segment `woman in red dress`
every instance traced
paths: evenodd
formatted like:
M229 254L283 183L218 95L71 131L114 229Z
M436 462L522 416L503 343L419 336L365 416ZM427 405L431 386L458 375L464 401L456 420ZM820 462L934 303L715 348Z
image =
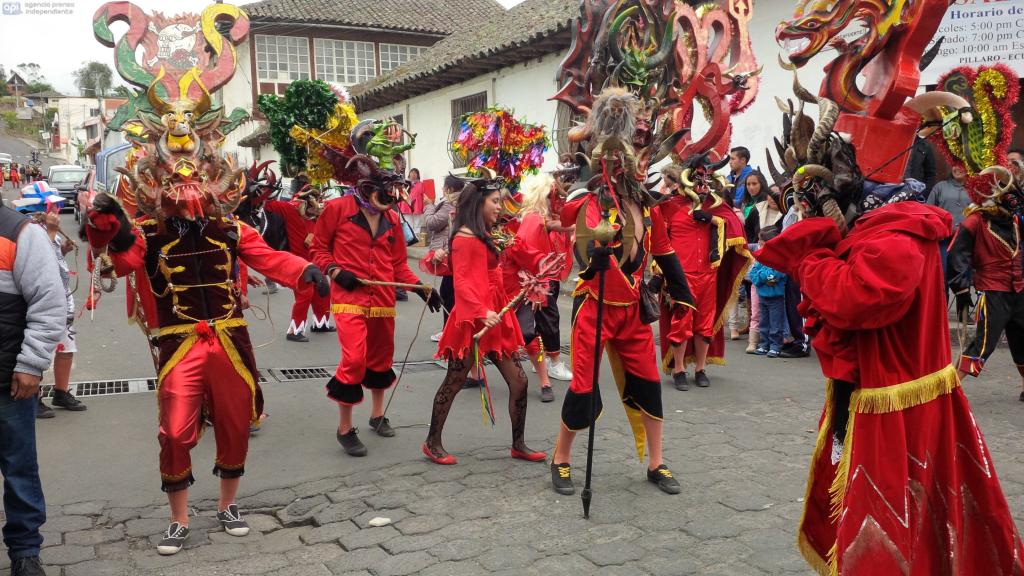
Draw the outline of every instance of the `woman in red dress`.
M516 355L522 343L522 336L514 315L509 314L499 317L498 313L510 299L503 285L497 250L490 235L502 211L499 186L491 182L466 184L460 195L452 228L453 234L450 246L456 304L442 333L437 356L448 360L448 371L435 396L428 437L422 447L423 453L436 464L457 464L456 458L444 450L441 440L443 427L456 394L461 390L477 356L473 348L473 335L485 327L489 329L478 342L480 358L487 357L499 370L509 387L509 413L512 426L511 457L537 462L546 460L546 453L529 450L524 441L527 401L527 377Z

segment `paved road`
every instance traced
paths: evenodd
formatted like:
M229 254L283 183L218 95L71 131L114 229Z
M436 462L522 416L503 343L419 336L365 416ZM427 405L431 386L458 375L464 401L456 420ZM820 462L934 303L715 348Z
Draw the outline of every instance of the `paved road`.
M712 387L683 393L664 387L666 459L684 486L683 495L665 496L644 480L643 466L636 461L625 417L607 394L612 382L604 380L608 410L599 422L592 520L582 521L579 498L556 496L549 487L547 466L508 459L509 425L500 412L496 427L481 425L479 396L468 392L458 396L445 435L445 446L461 459L458 466L440 467L426 462L417 450L426 433L430 401L443 372L418 363L403 378L388 415L399 430L393 440L362 434L371 454L362 460L345 457L334 439L335 407L323 395L324 379L278 381L281 368L332 366L339 356L333 335L315 335L307 345L282 340L291 298L286 290L269 298L274 327L252 318L254 343L270 342L256 353L269 382L264 386L271 419L252 442L240 503L256 531L244 540L227 536L213 526L217 479L204 471L212 466L212 434L194 452L197 481L192 493L197 510L193 540L185 552L167 559L156 555L151 541L167 524L156 464L155 396L152 392L84 398L90 409L84 413L59 412L57 418L39 423L41 471L50 512L43 557L52 574L328 575L333 574L552 574L575 570L583 574L809 574L793 544L824 386L815 361L775 360L744 355L740 343L729 343L729 367L711 367ZM984 379L968 383L967 390L1019 526L1024 515L1024 435L1015 374L1005 349L998 350ZM150 377L153 369L137 328L124 324L122 288L104 298L94 320L79 319L80 349L73 380ZM527 439L533 448L551 450L561 403L541 404L535 392L530 398ZM422 305L416 298L399 306L397 356L401 359L416 330ZM433 349L426 335L437 330L440 318L428 315L408 358L414 362L429 359ZM492 371L495 406L504 407L508 393ZM390 517L392 526L369 528L370 518ZM582 463L584 444L579 442L574 457ZM265 307L265 297L256 293L255 302ZM368 407L356 412L365 421ZM559 399L566 386L556 383Z

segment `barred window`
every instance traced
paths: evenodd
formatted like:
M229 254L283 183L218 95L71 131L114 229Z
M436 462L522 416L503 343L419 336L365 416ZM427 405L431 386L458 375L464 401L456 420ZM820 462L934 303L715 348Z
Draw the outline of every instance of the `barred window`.
M455 153L452 149L452 145L459 132L462 117L467 114L484 110L487 108L488 103L487 92L481 92L464 97L451 100L451 110L452 116L451 127L448 145L449 155L454 168L463 168L467 166L469 159Z
M310 78L309 54L308 39L300 37L265 35L256 35L257 76L260 81L269 82L282 82L286 83L296 80Z
M315 61L317 78L346 85L354 85L376 76L374 46L372 42L365 42L316 38L315 43Z
M382 43L379 45L380 51L380 61L382 74L397 68L410 60L419 56L426 48L417 46Z

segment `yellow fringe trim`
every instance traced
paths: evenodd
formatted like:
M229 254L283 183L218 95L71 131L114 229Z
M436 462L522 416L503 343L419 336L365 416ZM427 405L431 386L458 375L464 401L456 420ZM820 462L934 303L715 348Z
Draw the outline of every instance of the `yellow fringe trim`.
M395 307L372 307L340 303L333 303L330 310L334 314L351 314L375 318L392 318L396 317L396 311Z
M830 378L826 383L826 402L824 414L818 433L809 468L804 500L804 506L798 526L797 547L809 565L823 576L831 575L831 570L826 559L822 558L807 540L803 528L807 511L810 501L811 488L814 482L814 474L815 466L826 447L831 434L834 407L832 403L833 393L833 382Z
M597 302L597 296L594 291L587 287L579 287L571 294L574 298L581 295L585 296ZM636 303L636 301L628 301L624 302L608 300L607 296L604 300L604 304L607 305L621 307L627 307Z
M940 396L948 394L961 385L955 368L950 365L941 370L914 380L880 388L858 388L854 393L851 400L851 412L881 414L898 411L930 402Z
M753 258L746 246L746 240L742 238L732 238L725 243L728 248L736 247L736 253L747 260L740 270L735 279L731 290L729 299L716 320L713 326L712 335L717 334L723 327L730 310L735 304L739 294L739 288L753 262ZM722 258L724 261L724 253Z
M859 388L854 390L851 396L849 408L849 419L843 445L843 452L837 467L835 477L829 489L832 520L838 520L842 512L849 477L856 417L858 413L882 414L902 410L927 403L943 395L949 394L959 386L960 382L955 368L951 364L941 370L914 380L882 388ZM835 543L828 553L829 574L836 576L838 572L838 549ZM830 426L824 428L827 437Z

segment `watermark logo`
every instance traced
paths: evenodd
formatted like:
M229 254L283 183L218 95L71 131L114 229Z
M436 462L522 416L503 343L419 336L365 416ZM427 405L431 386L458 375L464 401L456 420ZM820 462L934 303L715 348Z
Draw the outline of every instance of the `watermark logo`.
M2 8L0 11L5 16L10 16L19 15L22 13L21 6L21 2L2 2Z

